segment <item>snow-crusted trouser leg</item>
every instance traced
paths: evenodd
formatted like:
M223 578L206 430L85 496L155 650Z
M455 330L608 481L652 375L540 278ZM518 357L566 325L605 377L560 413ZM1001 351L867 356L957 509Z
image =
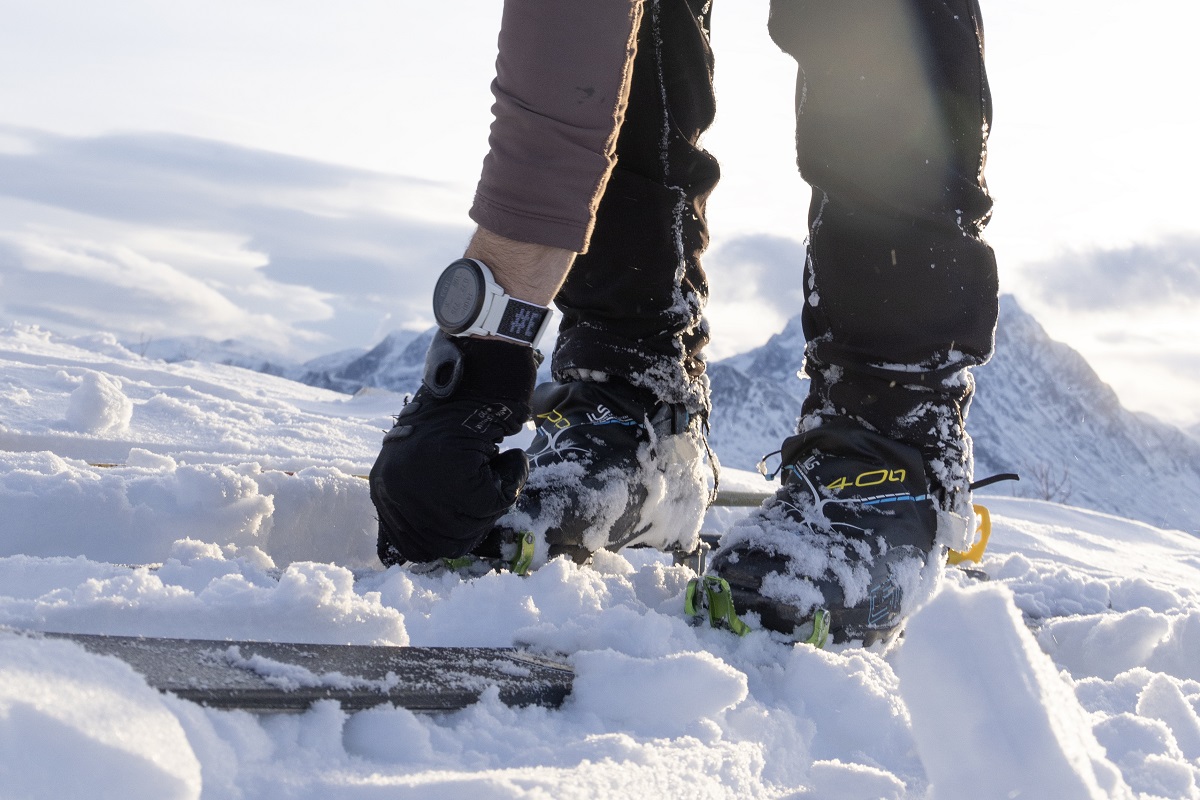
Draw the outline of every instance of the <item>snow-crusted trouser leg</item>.
M983 62L982 24L976 0L773 0L770 34L800 65L796 99L798 166L812 188L803 316L811 388L801 425L810 427L826 415L849 416L884 435L920 448L931 467L931 478L951 492L969 479L970 455L963 424L974 384L967 368L985 362L992 352L997 314L997 280L994 253L980 236L992 209L983 174L992 103Z
M709 337L701 315L708 287L698 259L706 244L705 201L720 174L715 160L696 145L713 118L712 59L708 38L710 0L505 0L494 91L492 135L470 217L486 229L516 240L582 252L556 301L565 316L553 364L557 377L575 370L603 371L654 391L661 401L685 404L692 412L708 410L707 382L699 353Z
M708 411L707 381L699 352L709 339L702 313L709 289L699 259L708 242L704 203L720 177L716 160L696 145L713 118L712 57L708 42L708 0L647 0L638 36L627 110L617 143L618 160L599 206L590 249L577 259L556 301L564 315L553 363L556 378L571 370L595 370L615 375L654 392L660 401L683 404L692 412Z

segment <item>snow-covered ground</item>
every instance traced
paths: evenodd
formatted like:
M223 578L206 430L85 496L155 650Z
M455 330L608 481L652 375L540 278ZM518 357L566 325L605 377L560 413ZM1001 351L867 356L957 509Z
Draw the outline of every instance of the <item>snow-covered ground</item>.
M988 498L995 524L982 583L952 569L939 594L911 620L905 639L887 650L793 648L757 631L744 638L687 624L681 610L688 570L649 550L599 555L590 569L556 561L526 578L494 573L468 582L375 567L372 511L362 479L401 396L383 392L350 397L235 368L145 360L100 335L67 341L35 328L0 329L0 627L35 630L398 645L529 645L569 653L577 672L574 693L561 710L507 708L493 696L460 713L424 716L388 707L349 715L330 702L301 715L262 716L208 709L153 691L125 665L65 643L0 631L0 798L661 797L949 798L1200 798L1200 539L1119 518L1034 500ZM745 511L714 508L705 526L720 532Z

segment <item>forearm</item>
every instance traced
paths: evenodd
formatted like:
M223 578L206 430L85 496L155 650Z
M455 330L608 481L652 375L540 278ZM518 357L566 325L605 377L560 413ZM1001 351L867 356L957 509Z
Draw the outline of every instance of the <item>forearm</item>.
M483 228L514 240L585 253L594 226L596 209L614 163L617 131L624 116L643 0L613 0L565 3L560 0L505 0L494 90L493 126L470 218Z

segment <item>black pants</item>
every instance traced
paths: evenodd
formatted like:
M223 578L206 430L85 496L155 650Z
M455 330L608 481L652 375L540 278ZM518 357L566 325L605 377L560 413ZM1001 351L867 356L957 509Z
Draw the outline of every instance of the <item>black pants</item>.
M555 301L563 315L553 366L556 374L579 368L608 372L653 390L663 400L686 404L691 410L707 412L708 398L701 351L710 337L702 313L709 287L699 259L708 242L704 203L720 177L718 163L696 143L714 119L713 59L708 40L709 17L706 0L647 0L638 34L627 108L617 141L617 161L599 205L589 250L577 259Z
M931 456L962 437L962 422L973 386L966 368L984 362L992 352L997 293L995 258L980 235L992 208L983 177L990 99L983 63L982 27L976 0L774 0L770 34L800 64L796 99L798 166L814 191L808 221L808 257L796 270L805 287L806 370L812 381L805 416L847 415L884 434L923 447ZM617 142L618 163L601 201L589 252L580 256L557 300L565 316L553 364L557 375L578 368L610 372L654 389L661 398L707 409L702 349L709 335L702 314L708 286L699 260L708 240L703 207L719 176L718 164L696 144L713 117L712 67L704 0L647 0L634 63L628 108Z

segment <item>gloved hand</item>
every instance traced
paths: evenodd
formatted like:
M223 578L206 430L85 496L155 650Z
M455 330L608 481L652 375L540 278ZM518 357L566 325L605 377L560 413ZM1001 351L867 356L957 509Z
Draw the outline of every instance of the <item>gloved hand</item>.
M370 494L379 516L379 556L386 566L404 560L423 562L468 554L491 530L495 521L511 507L528 478L528 461L522 450L499 451L499 441L517 431L531 416L530 400L536 377L535 352L527 346L499 341L450 337L439 331L429 349L423 385L397 418L370 473Z

